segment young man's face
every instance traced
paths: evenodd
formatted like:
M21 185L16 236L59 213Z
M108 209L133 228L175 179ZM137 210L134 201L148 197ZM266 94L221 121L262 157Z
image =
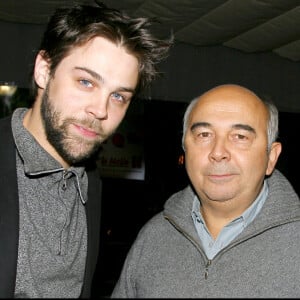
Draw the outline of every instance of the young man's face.
M48 141L63 160L69 165L77 163L92 155L99 147L101 143L109 137L116 129L124 117L138 82L139 70L139 64L136 57L126 52L124 48L100 37L96 37L84 46L75 48L58 66L53 76L46 75L47 63L40 57L37 61L36 68L41 68L40 73L45 75L36 78L38 85L44 89L43 94L40 98L41 113L46 136Z

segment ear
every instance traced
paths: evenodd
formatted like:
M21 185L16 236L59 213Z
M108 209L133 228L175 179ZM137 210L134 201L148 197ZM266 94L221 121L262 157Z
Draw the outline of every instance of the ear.
M49 77L49 63L47 59L46 59L43 51L40 51L37 56L35 61L34 74L35 81L38 86L43 89L46 87Z
M273 171L277 162L278 159L282 149L282 146L280 142L274 142L271 147L270 153L269 154L268 167L267 165L266 175L270 175Z

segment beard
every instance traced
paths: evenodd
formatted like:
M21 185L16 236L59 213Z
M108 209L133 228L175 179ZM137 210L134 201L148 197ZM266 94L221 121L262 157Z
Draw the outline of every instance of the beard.
M55 149L60 156L70 165L78 165L82 164L92 157L96 157L101 147L100 147L103 142L109 135L100 134L98 139L91 141L79 136L68 136L68 129L70 125L75 123L80 124L99 132L100 126L96 126L94 123L99 120L80 120L73 118L67 118L63 120L61 125L59 124L61 119L61 113L55 110L49 100L49 86L48 84L42 97L41 112L45 133L48 141Z

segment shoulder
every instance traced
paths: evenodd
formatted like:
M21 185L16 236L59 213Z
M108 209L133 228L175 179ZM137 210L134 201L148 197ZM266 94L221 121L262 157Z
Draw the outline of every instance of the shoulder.
M145 240L143 241L149 240L150 242L159 237L164 230L165 228L166 223L167 223L164 217L162 212L159 212L150 219L145 224L138 233L137 240Z
M272 174L267 180L269 188L269 193L271 197L278 198L286 199L290 199L293 201L299 202L299 198L293 187L287 178L277 169L275 169Z

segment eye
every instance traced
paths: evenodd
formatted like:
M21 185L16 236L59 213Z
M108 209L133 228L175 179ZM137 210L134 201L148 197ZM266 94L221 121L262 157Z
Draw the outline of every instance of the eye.
M236 140L246 140L249 138L247 136L240 134L235 134L234 137Z
M211 132L209 132L203 131L205 132L201 132L197 135L202 138L207 138L211 136Z
M233 142L246 145L246 144L250 144L253 139L253 137L250 133L246 132L246 134L244 133L234 133L231 135L231 139Z
M115 92L111 94L112 98L118 102L126 103L128 100L126 97L116 92Z
M85 79L81 79L80 81L79 79L80 84L88 88L92 87L93 85L90 81Z
M213 132L209 130L208 130L205 128L197 128L193 130L192 130L194 138L197 140L202 141L207 141L213 138Z

